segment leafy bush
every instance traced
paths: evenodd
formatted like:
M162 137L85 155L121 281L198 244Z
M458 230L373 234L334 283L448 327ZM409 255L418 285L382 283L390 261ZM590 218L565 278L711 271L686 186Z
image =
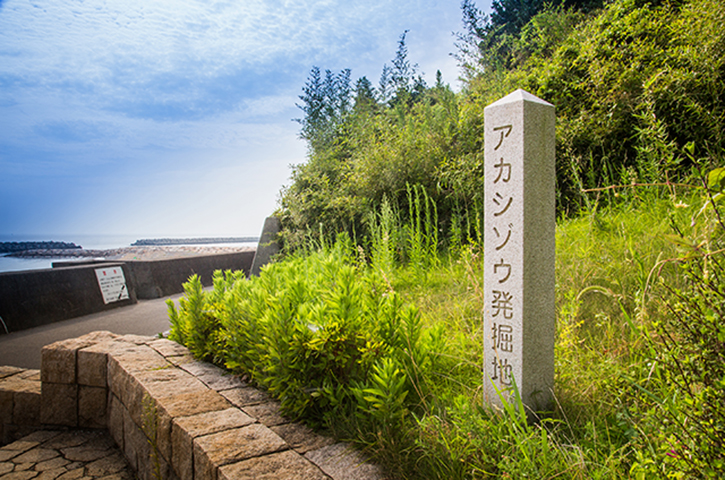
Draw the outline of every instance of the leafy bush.
M659 295L667 299L665 316L653 323L650 339L650 360L653 365L650 377L636 386L635 397L640 403L639 410L647 410L653 441L651 447L667 460L659 464L644 460L637 462L633 468L640 474L666 474L665 469L677 471L691 478L720 478L725 470L725 307L725 263L722 256L725 251L725 226L720 215L723 197L723 168L710 172L706 187L706 199L702 208L695 214L686 229L674 222L677 234L670 237L680 248L680 257L670 260L678 262L684 285L674 285L663 282L658 286Z
M443 347L434 331L423 332L418 311L403 305L400 299L375 271L357 265L351 243L343 237L330 250L295 256L264 268L258 278L247 279L236 273L215 272L213 292L204 292L196 276L185 285L187 297L182 299L178 310L170 303L172 326L171 338L187 345L196 356L217 361L233 371L245 375L279 399L285 414L320 424L329 416L358 409L378 416L381 420L402 419L423 400L426 389L424 379L435 366L434 359Z

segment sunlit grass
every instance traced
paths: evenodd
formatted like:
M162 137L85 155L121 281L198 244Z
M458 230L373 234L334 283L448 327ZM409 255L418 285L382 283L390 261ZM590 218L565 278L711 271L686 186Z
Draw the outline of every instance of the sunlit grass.
M683 466L684 457L666 453L687 449L669 446L679 432L661 424L662 406L679 415L687 409L661 360L676 351L658 350L673 300L662 284L677 292L686 287L681 268L675 260L683 258L682 244L711 235L701 211L702 199L696 195L671 196L661 192L641 193L618 204L557 222L556 290L555 401L551 411L525 413L514 400L499 411L482 404L482 330L483 252L479 245L467 245L431 258L398 257L380 240L391 231L403 231L398 219L390 217L370 252L348 240L282 261L257 279L246 280L238 276L220 277L214 293L193 293L206 298L202 316L189 307L174 320L199 349L238 371L252 371L252 378L275 394L286 391L283 405L299 406L294 412L304 420L307 412L341 438L358 444L395 478L426 479L509 478L650 478ZM330 336L334 308L325 305L328 288L335 292L333 305L346 306L341 312L366 311L367 319L363 323L355 316L335 314L335 325L350 325L349 337ZM359 369L355 380L344 381L324 369L314 374L320 352L329 364ZM244 325L253 325L247 336L262 330L268 347L255 358L238 360L258 345L239 336ZM307 382L301 375L329 377L315 400L306 399ZM210 339L228 338L225 344L192 337L197 316L204 328L212 328ZM391 323L393 316L377 317L375 305L390 304L389 314L403 316ZM305 308L280 293L292 289ZM267 302L286 298L284 313ZM285 373L286 364L298 366L294 374ZM290 390L289 380L294 377L300 388ZM311 321L321 328L309 331ZM320 404L310 410L309 400Z

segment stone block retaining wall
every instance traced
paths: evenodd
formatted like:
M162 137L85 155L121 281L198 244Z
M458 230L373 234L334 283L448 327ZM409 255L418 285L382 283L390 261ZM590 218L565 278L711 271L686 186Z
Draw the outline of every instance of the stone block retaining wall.
M315 433L305 426L291 422L280 414L279 404L265 394L215 366L194 360L185 347L165 339L129 335L120 336L107 332L96 332L78 338L57 342L42 350L42 367L39 380L36 371L13 371L8 367L0 367L0 420L8 434L22 428L62 428L107 429L140 479L179 480L292 479L383 479L380 469L368 463L347 445ZM8 395L12 398L11 405L8 415ZM12 390L26 380L25 387ZM26 404L25 394L33 396Z

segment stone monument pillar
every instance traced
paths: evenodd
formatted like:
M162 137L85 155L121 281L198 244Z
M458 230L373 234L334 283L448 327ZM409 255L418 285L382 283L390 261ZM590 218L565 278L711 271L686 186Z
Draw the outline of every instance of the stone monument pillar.
M502 406L501 398L513 399L515 384L525 405L533 410L547 408L551 404L554 375L555 304L555 111L554 106L522 90L518 90L484 108L485 134L484 199L485 203L484 258L484 396L486 403Z

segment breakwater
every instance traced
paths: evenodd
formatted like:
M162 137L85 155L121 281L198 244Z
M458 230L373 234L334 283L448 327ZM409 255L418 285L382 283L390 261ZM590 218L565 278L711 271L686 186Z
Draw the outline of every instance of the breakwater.
M82 247L74 243L51 241L35 241L33 242L0 242L0 254L10 253L14 253L32 250L62 250L81 249Z

